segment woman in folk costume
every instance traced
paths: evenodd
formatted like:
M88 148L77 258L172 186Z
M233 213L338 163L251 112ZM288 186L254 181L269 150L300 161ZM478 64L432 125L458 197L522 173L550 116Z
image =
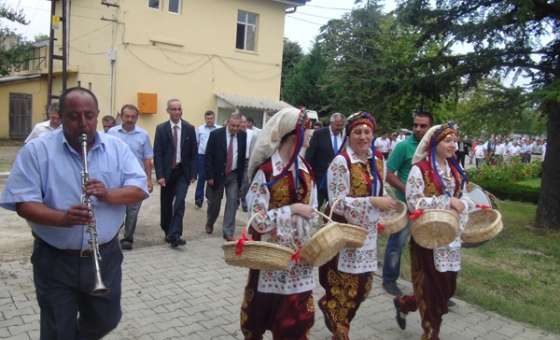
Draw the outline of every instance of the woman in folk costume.
M383 196L383 184L386 171L382 154L372 148L372 141L376 126L375 118L367 112L358 112L348 118L346 128L346 141L343 148L330 164L327 173L327 182L329 205L334 211L333 219L366 228L368 233L364 246L357 249L344 249L330 261L319 268L319 279L326 292L319 302L319 306L324 314L326 325L333 335L333 339L348 339L350 324L360 305L367 297L371 288L373 273L377 268L377 227L382 211L397 209L397 202L391 198Z
M413 164L406 185L406 198L409 210L413 211L417 209L454 209L459 215L459 222L461 231L468 218L468 212L474 210L474 203L462 195L466 182L465 173L455 158L455 143L457 139L457 129L451 124L433 126L425 135L419 145L413 158ZM448 300L455 294L457 273L460 269L461 263L461 240L459 234L455 240L448 245L433 249L427 249L419 246L412 238L410 242L411 256L411 267L414 295L396 297L394 301L397 323L402 330L406 328L406 313L419 310L421 316L423 333L421 340L438 340L443 315L448 312Z
M249 175L252 181L247 197L250 214L257 214L250 227L253 239L272 242L296 249L300 248L310 236L313 225L319 222L314 210L317 206L316 186L309 168L299 154L301 147L307 145L312 132L312 123L299 109L289 108L278 112L266 123L257 140L249 162ZM262 339L265 331L270 329L274 339L308 339L308 334L314 322L314 307L312 291L315 285L312 266L300 264L295 258L285 271L250 270L241 310L241 329L246 339Z

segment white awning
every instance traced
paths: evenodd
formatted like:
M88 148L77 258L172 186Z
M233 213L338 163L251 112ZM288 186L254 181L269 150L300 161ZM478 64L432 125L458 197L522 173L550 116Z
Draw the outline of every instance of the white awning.
M263 98L250 97L235 95L220 93L215 93L218 100L218 107L242 108L246 108L255 109L266 111L277 111L284 108L293 106L283 101Z

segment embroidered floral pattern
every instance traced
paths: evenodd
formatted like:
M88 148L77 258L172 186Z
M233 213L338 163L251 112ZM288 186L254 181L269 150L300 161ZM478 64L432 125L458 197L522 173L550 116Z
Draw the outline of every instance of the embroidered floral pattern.
M450 209L450 196L443 194L438 194L435 184L428 177L423 175L419 167L415 165L411 169L406 186L406 197L409 210L422 209ZM440 247L433 250L434 262L436 270L440 272L454 271L455 272L461 270L461 240L460 235L447 246ZM448 165L443 169L438 169L438 172L445 186L449 192L455 192L456 183ZM474 208L474 204L469 198L460 198L466 208L460 216L459 221L461 233L468 219L468 212Z
M247 199L251 214L258 214L251 224L252 229L259 233L262 241L272 242L295 249L299 248L311 237L312 229L318 222L318 216L308 220L296 215L292 215L289 205L295 203L290 193L294 192L293 183L288 176L293 176L293 171L287 176L275 183L269 191L266 176L262 169L258 169L251 185L251 189L247 195ZM258 292L274 293L287 295L311 290L315 287L312 266L299 264L291 262L288 269L284 271L259 271ZM300 190L299 195L301 202L317 207L316 191L310 175L302 161L299 168L303 170L303 179L308 188L313 188L302 198L304 192ZM277 162L279 157L275 154L272 158L276 172L283 170L283 164Z
M348 223L366 228L369 232L363 247L358 249L344 249L339 253L338 270L343 272L355 274L376 271L377 267L377 224L380 218L380 211L372 205L368 197L372 196L371 187L366 186L365 179L371 177L368 164L362 162L356 157L351 149L347 148L350 161L350 170L348 167L346 158L341 155L336 156L330 164L327 175L329 202L332 206L337 199L341 199L334 208L335 213L344 217ZM380 191L381 185L378 180L377 187Z

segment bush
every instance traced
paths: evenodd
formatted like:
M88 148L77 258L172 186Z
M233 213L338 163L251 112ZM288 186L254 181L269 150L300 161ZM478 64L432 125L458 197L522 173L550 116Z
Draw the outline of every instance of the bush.
M467 170L469 178L472 182L476 183L499 198L503 200L507 199L511 200L537 203L539 198L540 188L525 186L515 182L532 178L539 178L542 174L542 162L536 162L525 164L515 161L510 164L504 164L493 166L489 165L485 165L478 169Z
M471 169L467 171L470 180L480 184L487 181L492 180L511 183L532 178L537 178L541 176L542 172L542 162L535 162L526 164L515 161L510 164L490 165L484 165L478 169Z

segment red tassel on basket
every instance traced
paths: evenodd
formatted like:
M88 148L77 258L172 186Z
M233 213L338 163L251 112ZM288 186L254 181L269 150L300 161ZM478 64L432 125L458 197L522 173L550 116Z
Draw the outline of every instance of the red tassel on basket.
M409 219L413 221L417 219L421 216L423 215L424 211L421 209L417 209L415 210L409 214Z
M299 264L301 258L300 249L299 249L292 255L291 259L294 263Z
M378 223L377 226L377 233L383 233L385 229L385 225L382 223Z
M483 210L487 209L491 209L491 206L482 204L476 204L476 208L483 209Z
M236 248L235 252L236 256L240 256L243 252L245 242L251 239L247 238L245 231L243 231L241 236L239 240L238 240L236 244Z

